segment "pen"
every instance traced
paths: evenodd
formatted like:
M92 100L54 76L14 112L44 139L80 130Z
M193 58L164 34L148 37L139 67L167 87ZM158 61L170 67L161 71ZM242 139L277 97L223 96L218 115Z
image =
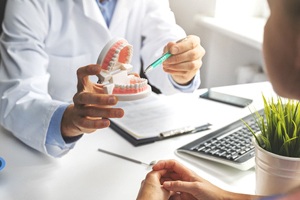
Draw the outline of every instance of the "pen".
M149 163L140 162L142 161L137 160L121 155L107 151L99 148L98 151L100 151L100 152L108 154L122 159L132 162L139 164L148 165L146 166L151 166L155 164L156 162L157 161L152 161L148 164Z
M160 65L167 59L171 56L173 55L169 52L168 52L164 54L159 58L147 67L144 71L145 74L152 70L153 69ZM186 38L181 39L176 42L177 43L181 42L187 39L187 37L184 37Z
M196 127L192 126L189 126L181 128L175 129L176 130L167 131L160 133L160 137L163 138L167 138L181 135L185 134L194 133L206 130L208 130L211 125L212 124L208 123L207 124L200 126Z

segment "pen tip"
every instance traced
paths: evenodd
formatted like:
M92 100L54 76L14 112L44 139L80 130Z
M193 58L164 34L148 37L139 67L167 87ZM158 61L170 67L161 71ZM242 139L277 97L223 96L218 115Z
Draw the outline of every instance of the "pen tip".
M150 66L149 66L144 70L144 74L149 73L147 72L151 71L152 67Z

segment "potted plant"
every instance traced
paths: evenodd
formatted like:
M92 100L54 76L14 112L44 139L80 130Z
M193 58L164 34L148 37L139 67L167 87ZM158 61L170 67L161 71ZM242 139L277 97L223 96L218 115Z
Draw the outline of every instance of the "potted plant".
M276 99L272 98L267 100L263 94L264 110L264 114L260 115L258 112L254 112L254 117L260 130L259 132L254 132L249 125L246 124L254 136L255 155L256 189L256 193L260 195L268 195L280 193L290 190L300 185L300 106L299 101L277 97Z

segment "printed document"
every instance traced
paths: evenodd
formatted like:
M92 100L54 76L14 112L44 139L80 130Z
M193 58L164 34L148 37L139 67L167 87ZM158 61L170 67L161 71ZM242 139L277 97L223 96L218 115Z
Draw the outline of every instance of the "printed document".
M125 113L123 118L117 119L110 119L119 127L132 136L137 139L143 139L147 138L156 137L162 133L168 131L179 129L190 126L199 127L208 123L203 119L204 115L201 110L197 109L197 104L201 103L196 99L189 101L188 98L176 98L176 96L167 96L161 95L151 94L151 96L140 100L124 102L119 102L117 107L124 109Z

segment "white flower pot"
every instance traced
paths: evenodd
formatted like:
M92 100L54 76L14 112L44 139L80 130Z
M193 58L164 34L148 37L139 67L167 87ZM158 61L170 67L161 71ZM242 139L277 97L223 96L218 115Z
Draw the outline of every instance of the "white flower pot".
M262 148L258 144L254 138L255 154L255 159L256 165L255 163L256 183L256 194L261 195L268 195L277 194L281 193L286 192L300 185L300 158L293 158L279 155L269 152Z

